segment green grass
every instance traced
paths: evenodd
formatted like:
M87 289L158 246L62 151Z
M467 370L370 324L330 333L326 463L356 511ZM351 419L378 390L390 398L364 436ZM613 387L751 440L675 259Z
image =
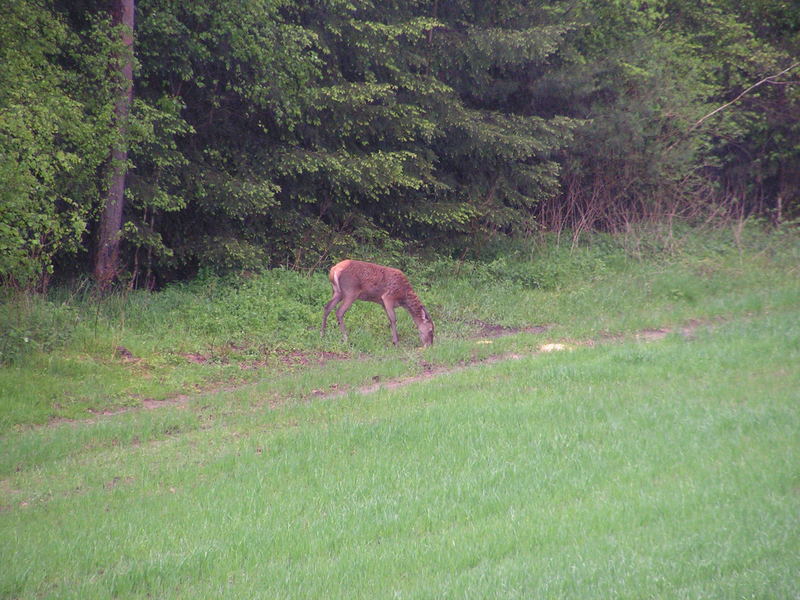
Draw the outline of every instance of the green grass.
M419 370L418 336L407 313L399 311L400 349L392 348L384 310L374 304L357 302L346 315L351 341L345 345L334 323L322 340L318 334L322 309L331 289L323 272L310 276L276 269L247 280L208 278L167 288L159 293L133 292L96 300L83 287L74 291L56 290L47 298L32 297L12 298L0 304L0 419L0 431L64 418L83 419L104 411L141 406L144 401L168 399L193 390L239 385L264 379L264 373L280 382L290 371L315 372L320 355L356 358L367 356L382 363L361 372L362 379L408 372ZM679 325L693 319L726 319L794 307L800 294L800 242L792 232L768 235L751 227L735 242L729 232L685 232L665 243L662 236L594 236L576 248L528 242L490 248L486 260L407 260L403 265L437 324L437 344L423 355L426 362L455 364L471 356L528 347L537 340L524 336L476 349L471 337L480 334L476 321L518 328L549 324L548 338L579 339L632 333L640 329ZM134 360L126 359L118 348L131 352Z
M560 597L683 597L688 598L795 597L800 591L796 576L800 563L800 490L799 397L800 323L796 314L754 318L696 332L694 340L676 336L650 344L629 342L479 366L398 389L231 415L151 444L120 440L117 445L96 447L7 474L2 486L9 505L0 514L0 554L3 560L0 591L4 597L342 597ZM76 428L81 431L111 426L105 422ZM75 436L73 424L55 429Z
M441 259L404 266L437 322L437 343L421 352L408 315L400 315L401 347L391 348L385 316L379 306L358 302L348 314L352 342L344 344L335 328L320 340L317 323L329 289L325 276L276 271L245 281L210 279L170 288L161 293L120 295L98 302L58 290L47 299L26 297L1 307L0 414L0 598L275 598L453 598L784 598L800 596L800 368L800 248L795 237L747 232L734 243L718 232L688 233L668 247L647 239L595 237L575 249L537 244L498 249L482 262ZM548 332L480 339L474 319L510 327L550 324ZM359 386L422 373L431 367L453 371L399 387L362 395ZM690 324L694 330L645 344L633 334L642 329ZM538 355L538 345L563 340L576 350ZM145 400L165 400L156 410L140 409ZM134 361L115 354L116 345L132 351ZM517 358L475 364L497 354ZM319 364L320 352L338 355Z

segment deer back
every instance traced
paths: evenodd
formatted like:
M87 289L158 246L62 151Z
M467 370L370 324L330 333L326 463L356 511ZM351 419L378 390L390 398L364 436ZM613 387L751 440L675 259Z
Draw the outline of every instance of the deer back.
M397 269L360 261L347 259L333 266L330 271L329 277L333 286L346 296L354 296L359 299L381 303L382 297L387 296L391 298L399 305L404 305L409 294L412 290L411 286L403 272Z

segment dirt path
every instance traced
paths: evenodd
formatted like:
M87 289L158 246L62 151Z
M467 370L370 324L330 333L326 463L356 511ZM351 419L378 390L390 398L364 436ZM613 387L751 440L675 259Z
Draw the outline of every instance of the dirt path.
M660 340L671 334L677 334L690 338L700 326L713 326L711 322L692 320L682 326L671 328L643 329L631 335L606 335L595 339L544 343L529 352L495 354L482 358L474 358L455 365L437 365L423 360L419 363L423 372L413 375L384 379L376 375L371 383L355 387L332 384L326 389L313 389L302 397L320 399L336 399L353 392L366 395L385 389L394 389L447 374L456 373L473 367L533 356L549 352L570 350L579 347L590 347L601 344L616 343L631 339L649 342ZM103 418L139 410L155 410L168 407L186 407L192 399L222 392L234 391L255 385L259 382L250 382L241 385L225 384L190 393L181 393L162 400L143 398L140 406L97 411L92 418L84 419L53 419L44 427L50 427L62 424L92 424ZM477 329L471 337L478 344L492 344L494 339L518 333L543 334L554 326L542 325L513 328L476 320L469 323ZM348 356L325 353L319 356L305 355L299 358L300 364L323 364L331 360L348 360ZM273 409L284 405L287 399L271 399L259 404Z
M631 336L620 335L604 336L597 340L592 339L588 340L541 344L533 351L522 353L508 353L492 355L484 358L474 359L455 366L433 365L425 361L420 362L424 372L415 375L393 378L381 381L376 378L373 383L353 388L328 390L313 390L311 395L323 399L336 399L354 391L366 395L385 389L394 389L447 374L455 373L478 366L496 363L509 360L517 360L546 353L571 350L580 347L589 347L609 343L617 343L630 339L648 342L661 340L672 334L677 334L690 339L699 327L712 325L693 319L684 325L673 328L642 329ZM522 332L539 333L545 332L553 326L538 326L516 329L479 322L475 322L488 337L500 337ZM485 343L491 343L490 339Z

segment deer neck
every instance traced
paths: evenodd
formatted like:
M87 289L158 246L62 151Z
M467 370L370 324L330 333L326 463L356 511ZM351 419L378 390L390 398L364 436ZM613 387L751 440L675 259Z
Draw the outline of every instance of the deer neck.
M403 305L411 316L414 323L418 326L423 322L431 320L429 315L417 296L412 292L407 294L404 304Z

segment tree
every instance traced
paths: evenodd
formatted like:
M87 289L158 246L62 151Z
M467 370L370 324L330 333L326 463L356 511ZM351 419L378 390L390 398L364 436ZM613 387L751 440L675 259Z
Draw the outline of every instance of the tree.
M75 72L64 65L80 64L86 52L69 26L44 3L10 2L0 4L0 182L0 281L19 287L45 289L58 260L72 259L82 250L84 238L98 197L97 173L107 155L108 135L102 119L104 92L75 78Z
M766 76L780 72L796 60L798 11L796 3L719 0L698 3L684 0L623 0L615 2L593 1L575 5L572 18L583 25L574 29L556 62L542 80L554 104L561 103L571 116L586 120L563 159L562 193L541 204L540 221L550 227L565 226L588 229L625 227L631 220L734 210L739 214L770 211L776 214L797 200L792 174L797 172L798 104L791 78L767 84L733 102L743 91ZM713 110L725 105L729 107L704 120Z
M114 122L117 132L117 137L111 149L111 173L107 196L101 213L98 230L98 239L94 264L94 276L101 289L108 287L118 274L119 266L119 253L125 197L125 178L128 167L128 121L133 99L133 50L134 0L114 0L111 11L113 29L119 34L121 43L120 51L114 55L118 89L114 107Z
M436 0L427 6L444 25L433 30L428 40L429 70L452 93L438 95L432 104L440 134L435 137L436 173L439 185L434 196L438 202L427 202L421 197L421 214L430 214L434 223L449 206L463 226L459 228L462 234L454 239L459 245L475 243L475 233L500 231L507 234L528 231L533 227L533 209L540 202L558 193L560 169L557 158L571 138L577 122L566 115L563 109L551 110L539 83L573 26L561 10L545 10L538 2L525 1L477 2L469 0Z

